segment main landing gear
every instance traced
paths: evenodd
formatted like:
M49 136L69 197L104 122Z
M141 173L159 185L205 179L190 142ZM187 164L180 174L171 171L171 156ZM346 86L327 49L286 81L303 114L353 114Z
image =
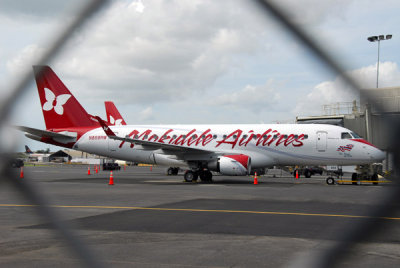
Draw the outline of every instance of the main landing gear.
M167 171L167 175L171 176L172 175L178 175L179 169L179 167L169 167Z
M195 182L197 181L199 177L202 182L212 182L212 175L211 171L207 170L189 170L185 172L184 176L184 180L187 182Z

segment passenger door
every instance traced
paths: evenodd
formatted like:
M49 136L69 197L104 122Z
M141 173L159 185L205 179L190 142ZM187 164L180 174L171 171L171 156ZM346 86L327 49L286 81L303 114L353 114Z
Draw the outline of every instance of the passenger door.
M112 152L116 151L118 147L121 142L122 141L111 139L107 137L108 141L108 143L109 151L113 151ZM117 134L119 133L115 132L116 135L119 135Z
M316 148L318 152L322 152L326 151L327 147L327 132L325 131L317 131L317 133Z

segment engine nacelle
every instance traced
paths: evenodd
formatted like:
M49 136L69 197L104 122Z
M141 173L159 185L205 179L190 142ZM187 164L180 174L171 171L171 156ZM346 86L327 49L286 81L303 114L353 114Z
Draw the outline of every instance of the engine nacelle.
M250 157L246 155L241 154L239 155L226 155L219 157L216 161L208 163L208 167L210 170L219 172L222 174L227 175L240 176L247 175L250 173L251 169L251 159Z

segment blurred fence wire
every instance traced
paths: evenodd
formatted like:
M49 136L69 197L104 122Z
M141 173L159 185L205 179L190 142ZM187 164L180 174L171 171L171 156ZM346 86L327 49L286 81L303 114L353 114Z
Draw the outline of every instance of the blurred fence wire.
M36 204L37 213L45 219L57 232L64 240L73 253L82 261L82 264L88 267L103 267L102 263L95 258L88 246L80 239L66 223L60 220L61 218L56 210L50 207L48 201L45 197L46 195L34 187L34 185L27 180L15 180L10 169L9 161L9 155L5 148L0 148L0 158L1 162L0 171L1 180L9 183L17 188L23 196L32 204ZM80 12L76 15L76 19L71 22L65 29L60 31L60 35L53 40L48 40L49 48L43 56L38 62L38 64L45 65L58 55L66 42L77 29L82 26L105 5L107 1L103 0L93 0L81 8ZM11 94L7 99L3 101L0 107L0 129L6 128L7 120L13 107L28 85L33 80L32 71L22 75L15 87L10 90Z
M400 192L399 181L396 176L394 187L385 187L387 192L386 199L381 201L377 206L371 206L368 220L361 221L357 224L348 227L333 245L329 246L324 250L316 252L310 252L307 261L300 259L293 260L293 266L300 267L331 267L338 266L343 259L347 257L352 248L360 242L364 241L376 233L385 221L383 217L391 217L396 211L396 204L400 203ZM2 159L0 166L1 181L14 185L29 202L36 205L37 213L52 225L69 247L87 267L101 267L102 263L94 256L88 247L65 223L61 221L57 211L49 206L47 201L42 193L26 180L15 180L6 164L8 156L2 147L0 155ZM345 68L311 38L302 28L291 22L288 15L272 1L262 0L254 0L257 6L268 16L272 17L314 54L318 57L323 65L339 76L356 92L360 91L359 84L345 72ZM55 58L75 30L82 26L106 4L106 0L92 0L81 9L75 20L62 31L49 48L38 64L45 65ZM14 105L33 78L31 71L21 76L18 84L12 89L12 93L7 100L3 101L0 110L0 127L3 129ZM400 136L400 124L396 121L388 121L394 134L389 136L396 164L399 160L400 141L392 137ZM378 103L373 103L378 110L385 111ZM397 165L394 165L395 175L399 174Z
M394 154L394 174L395 174L393 187L386 187L387 194L385 200L379 200L377 204L374 204L369 211L369 219L350 226L341 234L338 234L337 242L322 251L312 252L302 257L304 259L293 260L293 266L298 267L332 267L339 266L341 261L345 258L349 256L353 247L358 243L366 240L372 236L377 234L382 226L386 222L384 218L392 216L396 211L397 206L400 202L400 191L398 175L398 166L400 145L398 140L394 137L399 137L400 133L400 124L395 120L385 121L385 123L390 125L394 133L386 138L390 140L391 148ZM289 16L272 1L262 0L255 0L256 4L268 15L274 18L290 33L294 36L307 48L316 56L320 59L321 63L338 76L343 78L344 82L349 85L352 90L356 92L360 92L361 88L355 80L347 74L344 67L330 55L330 53L320 46L301 28L295 24L291 22ZM371 100L378 111L384 112L384 107L370 96L366 96Z

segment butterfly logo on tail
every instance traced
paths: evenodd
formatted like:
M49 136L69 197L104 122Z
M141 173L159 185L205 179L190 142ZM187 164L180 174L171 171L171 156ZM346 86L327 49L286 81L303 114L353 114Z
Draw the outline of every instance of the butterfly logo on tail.
M54 111L59 115L63 115L64 111L63 105L68 101L71 96L70 94L61 94L57 96L49 89L48 88L44 88L46 101L43 106L43 110L45 111L49 111L53 109L54 107Z

